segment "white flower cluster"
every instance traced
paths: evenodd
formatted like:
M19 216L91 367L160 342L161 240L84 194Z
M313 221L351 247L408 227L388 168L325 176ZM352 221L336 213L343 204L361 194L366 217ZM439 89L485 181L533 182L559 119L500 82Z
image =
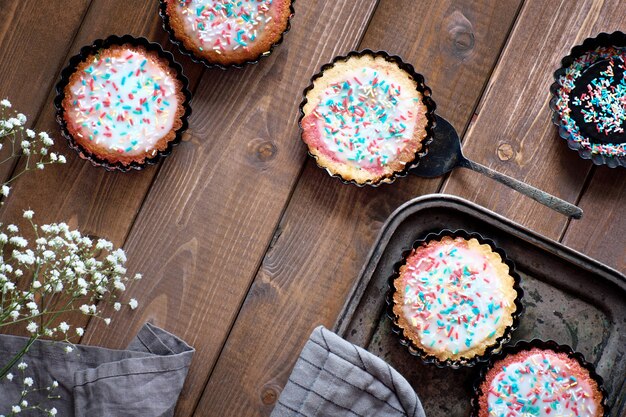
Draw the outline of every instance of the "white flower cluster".
M38 226L33 222L34 213L28 209L23 216L30 223L29 236L23 237L17 225L0 225L0 334L4 326L23 325L33 341L42 337L53 338L63 342L62 349L68 354L76 350L72 340L83 335L85 331L82 326L69 324L69 317L63 321L65 313L76 312L101 320L108 326L111 322L110 314L120 310L124 304L133 310L139 306L135 298L123 303L119 300L130 281L141 280L141 275L127 276L126 255L123 250L114 248L112 243L103 239L94 240L76 230L71 230L66 223L57 223ZM14 416L27 409L36 409L49 416L55 416L55 408L45 408L40 405L29 406L26 397L35 383L32 378L24 376L21 381L24 386L21 398L5 417ZM0 358L0 381L4 378L13 379L12 369L28 350L30 343L13 358ZM28 365L23 362L16 365L19 371L24 371Z
M23 155L26 156L26 163L23 167L21 172L16 173L11 179L0 186L0 194L5 197L8 197L10 190L9 183L16 178L28 171L44 169L46 165L67 163L65 156L49 151L54 144L53 139L45 132L38 133L25 127L27 118L24 114L10 111L12 105L6 98L0 101L0 150L6 146L10 146L11 152L11 156L1 161L4 163L8 162Z
M103 316L104 307L109 303L116 312L123 306L118 300L130 280L125 265L127 259L123 250L114 248L112 243L101 238L95 241L76 230L72 230L64 223L37 226L32 221L34 213L28 209L23 216L30 222L34 236L31 240L19 235L19 229L16 225L0 226L0 287L3 302L0 306L0 327L17 322L24 322L26 330L33 336L59 337L67 343L72 335L70 324L66 322L57 323L52 320L47 324L46 318L73 311L101 319L108 325L112 319ZM132 309L137 308L137 301L133 298L126 304ZM83 327L74 327L73 334L83 336ZM29 282L28 286L18 285L19 280ZM140 280L142 275L136 274L131 280Z
M60 395L55 395L55 391L59 385L57 381L52 381L49 386L42 388L34 387L35 381L30 377L26 377L26 370L29 366L24 362L20 362L17 366L20 374L20 379L11 373L6 374L4 377L9 382L21 383L21 394L15 405L10 406L9 414L0 414L0 417L13 417L23 413L30 415L28 412L40 412L37 414L52 417L56 416L58 411L55 407L47 408L40 404L33 404L29 402L29 396L31 393L45 391L49 400L56 400L60 399Z

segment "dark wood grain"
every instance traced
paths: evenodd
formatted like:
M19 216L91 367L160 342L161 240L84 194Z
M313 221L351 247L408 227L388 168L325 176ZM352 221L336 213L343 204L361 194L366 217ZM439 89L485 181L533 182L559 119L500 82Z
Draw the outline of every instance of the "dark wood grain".
M626 207L626 169L612 169L605 167L597 167L588 186L579 203L580 207L585 211L584 221L572 221L567 229L563 239L564 244L607 264L626 274L626 221L624 217L624 211Z
M125 174L110 173L78 158L74 151L70 150L60 133L54 117L53 101L56 94L53 88L47 88L46 93L42 114L36 126L36 130L47 131L56 139L55 150L66 155L69 163L64 166L53 166L42 172L33 173L18 180L12 195L0 212L1 218L19 222L22 210L29 208L35 210L37 222L65 221L73 227L79 227L85 233L110 239L117 245L122 245L157 170L153 165L142 171ZM72 55L76 54L82 46L90 44L93 40L111 35L128 33L135 36L145 36L153 40L160 40L167 46L167 36L161 28L161 21L158 15L158 1L94 0L69 50L64 52L61 66L48 76L53 81L52 86L58 81L58 73ZM192 89L196 85L203 68L190 63L188 58L177 56L178 60L185 64L185 72L191 81Z
M526 1L514 30L478 109L478 114L465 139L463 148L467 157L498 171L530 184L570 202L577 202L592 164L579 158L576 152L569 150L563 140L558 137L556 127L550 123L551 112L548 106L550 97L549 88L553 81L553 73L560 65L561 58L569 53L572 46L601 31L611 31L620 25L626 12L626 3L618 1L595 2L591 1L570 2L566 1ZM461 195L554 239L560 239L568 223L567 218L481 175L465 170L456 170L443 189L446 193ZM586 224L590 221L584 216L579 222Z
M161 21L158 15L158 1L93 0L82 21L74 39L59 59L60 63L49 75L51 87L46 90L47 96L39 98L43 110L35 128L39 131L48 131L55 139L54 151L67 155L68 164L61 166L50 166L45 171L31 173L21 178L16 182L10 197L0 211L0 217L4 221L25 224L21 216L24 209L34 209L37 223L66 221L72 228L78 228L85 234L109 239L117 246L122 246L159 167L153 166L143 171L125 174L107 172L79 158L66 144L55 121L53 101L56 94L53 87L58 80L58 73L82 46L90 44L93 40L115 34L129 33L135 36L145 36L152 40L160 40L168 49L167 36L160 27ZM176 59L183 63L191 83L191 88L195 88L203 70L201 66L192 64L189 59L176 54ZM78 314L61 318L78 326L86 326L88 319ZM41 24L48 25L49 16L43 15ZM15 329L9 329L13 333L21 333Z
M7 98L12 102L13 110L23 113L29 118L27 126L33 126L44 104L49 91L53 84L57 73L63 62L72 39L78 29L91 0L68 0L62 4L58 2L45 2L38 0L3 0L0 9L0 99ZM16 162L0 165L0 178L7 179L13 170ZM4 159L10 155L10 149L6 146L0 153L0 159ZM58 22L53 27L49 22Z
M187 416L192 413L271 238L305 157L303 146L297 137L297 110L302 87L321 64L337 54L353 48L358 44L375 5L375 0L359 1L344 0L335 2L313 1L297 3L292 29L281 46L268 58L241 71L206 71L193 101L194 112L190 121L193 130L189 141L180 146L163 164L126 242L131 270L141 270L147 278L129 292L143 304L136 314L105 328L99 325L89 327L86 342L111 347L124 346L144 322L149 320L179 335L197 349L196 359L190 371L187 385L179 402L178 415ZM208 415L221 414L201 410Z
M381 225L390 212L404 201L421 193L437 190L441 180L400 179L392 185L364 189L340 184L309 160L269 248L199 405L197 415L235 416L269 414L310 331L318 324L331 325L344 300ZM490 74L516 13L519 2L479 1L423 1L418 9L412 0L381 1L361 45L362 48L382 49L400 54L424 74L441 112L462 128L472 117L473 109Z

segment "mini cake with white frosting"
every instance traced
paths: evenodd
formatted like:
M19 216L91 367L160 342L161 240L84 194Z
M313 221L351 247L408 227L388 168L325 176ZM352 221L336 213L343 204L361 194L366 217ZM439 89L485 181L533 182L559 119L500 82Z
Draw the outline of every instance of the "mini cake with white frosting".
M510 274L509 267L488 244L481 244L475 237L468 240L461 237L444 236L439 240L431 240L414 249L405 260L394 280L393 312L405 338L416 348L426 356L434 357L440 361L461 361L483 355L489 347L495 346L513 324L513 316L517 309L515 301L518 296L515 286L515 280Z
M545 417L599 417L603 416L602 396L597 383L579 362L565 353L557 352L547 349L533 348L509 355L498 361L494 365L487 373L484 382L480 385L479 408L478 417L524 417L528 416Z
M314 78L313 88L306 93L306 103L303 107L302 138L320 166L326 168L329 173L359 184L375 184L389 180L415 161L428 135L427 128L432 125L419 83L414 76L384 56L364 54L350 57L343 61L338 61L322 72L321 76Z
M203 58L212 64L228 65L239 64L255 60L261 56L269 53L273 46L279 42L287 29L291 12L291 0L165 0L166 4L165 12L169 18L169 25L175 36L183 45L197 57Z
M134 162L140 164L166 149L170 141L175 139L177 130L183 125L182 118L185 112L183 86L177 78L177 72L169 67L169 63L156 53L134 45L115 45L100 50L95 54L90 55L77 66L76 70L70 77L64 92L63 108L67 130L77 144L87 154L112 164L120 163L126 166Z

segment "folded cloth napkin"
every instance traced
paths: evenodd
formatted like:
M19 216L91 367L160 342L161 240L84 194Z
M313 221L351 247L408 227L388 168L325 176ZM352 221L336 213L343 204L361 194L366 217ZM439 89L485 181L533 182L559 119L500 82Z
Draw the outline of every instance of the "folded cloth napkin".
M35 384L49 386L55 379L60 385L54 392L62 397L58 400L48 399L48 392L33 392L26 397L30 406L39 404L48 409L55 407L59 416L74 417L160 417L173 416L175 406L183 386L191 361L194 349L175 336L151 324L145 324L125 351L113 350L89 346L78 345L72 353L64 353L62 344L37 340L22 360L29 365L24 376L33 378ZM3 379L0 383L0 414L10 414L10 408L19 402L22 385L21 371L15 366L12 371L13 381ZM27 342L26 338L0 334L0 367L23 348ZM40 416L46 414L36 410L21 411L20 416Z
M425 417L419 398L410 385L399 373L378 357L346 341L334 333L321 326L314 330L302 351L288 382L281 394L271 417L303 416L308 417L328 416L339 417L367 417L371 416L384 417L406 416L411 417Z

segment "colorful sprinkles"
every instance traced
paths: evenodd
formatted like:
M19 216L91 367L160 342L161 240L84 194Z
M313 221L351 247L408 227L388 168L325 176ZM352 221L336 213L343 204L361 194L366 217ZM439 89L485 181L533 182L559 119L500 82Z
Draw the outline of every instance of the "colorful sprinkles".
M184 20L186 32L194 38L198 45L200 51L211 50L219 54L240 49L247 50L260 36L273 19L272 6L273 0L177 0L178 9Z
M594 390L587 380L580 377L580 365L569 358L551 351L542 351L534 348L530 353L526 352L522 353L524 357L505 366L493 378L488 389L488 415L492 417L597 417L597 406L594 396Z
M174 79L163 70L160 63L137 51L124 47L113 50L102 50L99 55L91 57L91 62L81 73L79 79L69 86L73 106L65 111L73 122L79 138L88 140L101 147L119 154L134 155L148 151L173 128L177 107L177 100Z
M458 355L486 342L494 342L493 338L501 336L504 328L512 322L510 308L514 302L507 294L505 288L513 289L513 278L504 281L497 269L508 271L508 267L499 260L498 265L485 255L484 248L475 239L470 241L458 237L453 240L432 241L416 249L407 259L400 276L395 284L396 289L403 292L402 313L419 337L421 343L427 350Z
M592 153L610 157L626 155L626 135L621 136L622 140L617 143L594 143L576 122L572 107L582 107L582 117L585 123L591 123L595 125L594 136L623 134L626 121L626 80L622 77L615 77L616 69L620 69L619 73L624 75L624 60L626 56L626 47L599 47L575 59L558 81L561 87L557 91L556 107L561 117L561 125L570 135L571 140L582 148L588 150ZM579 96L571 97L579 81L583 77L586 70L595 63L605 60L609 61L608 68L584 87L585 92Z
M318 120L316 124L324 145L337 160L366 169L370 168L377 169L387 166L412 141L417 120L420 116L417 103L421 100L416 91L405 91L400 84L396 83L374 68L367 67L348 72L343 79L332 84L321 94L319 103L311 114Z

